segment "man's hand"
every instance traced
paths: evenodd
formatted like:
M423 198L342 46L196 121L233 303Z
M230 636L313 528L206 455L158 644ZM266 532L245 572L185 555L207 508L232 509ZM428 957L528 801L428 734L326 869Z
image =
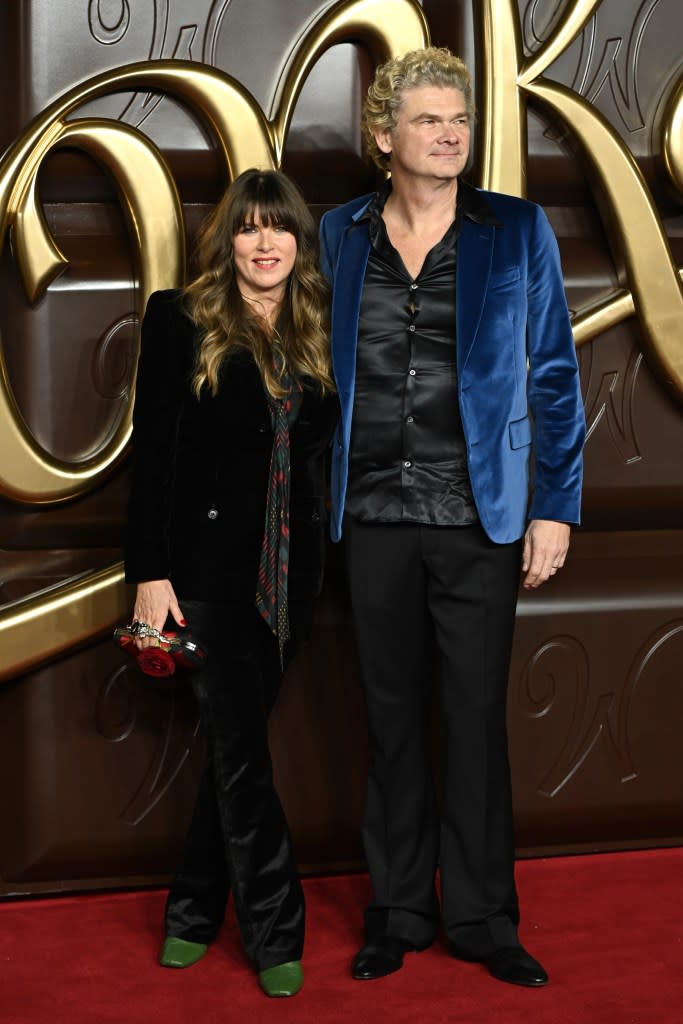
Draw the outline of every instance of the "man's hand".
M570 526L565 523L547 520L531 520L525 535L522 562L522 571L526 574L523 580L524 589L535 589L556 573L564 564L569 545L570 533Z
M184 627L186 623L177 601L175 593L169 579L142 582L138 584L133 614L134 619L161 631L170 612L179 626ZM158 646L158 641L151 637L136 638L136 646L140 649L151 646Z

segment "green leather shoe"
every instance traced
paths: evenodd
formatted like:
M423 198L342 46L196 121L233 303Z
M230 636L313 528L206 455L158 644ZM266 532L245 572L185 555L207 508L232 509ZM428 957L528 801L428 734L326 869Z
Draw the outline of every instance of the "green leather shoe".
M271 997L286 997L296 995L303 986L303 969L300 961L292 961L263 970L259 974L259 982L264 993Z
M208 948L206 944L194 942L173 936L167 936L162 947L159 960L160 964L166 967L183 968L191 966L204 956Z

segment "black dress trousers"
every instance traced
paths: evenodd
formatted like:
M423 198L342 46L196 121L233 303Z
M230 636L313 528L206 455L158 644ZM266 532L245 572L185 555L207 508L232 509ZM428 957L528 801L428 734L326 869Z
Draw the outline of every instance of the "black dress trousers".
M433 940L440 916L434 877L440 865L441 915L453 951L464 957L481 957L497 948L516 945L519 913L514 878L514 848L506 724L506 695L516 602L520 575L521 541L505 545L493 544L478 524L454 527L361 523L346 517L344 528L354 622L367 700L370 738L370 769L363 835L374 898L366 913L366 936L395 935L423 948ZM441 810L437 809L431 776L429 729L431 678L430 639L433 632L440 659L447 744L446 774Z
M243 602L212 603L186 600L178 599L191 632L206 643L209 651L206 668L191 678L199 702L207 743L207 758L180 866L169 890L165 916L166 934L198 942L211 942L223 920L230 890L245 951L258 971L302 957L304 934L305 906L287 825L274 785L268 739L268 717L277 697L282 675L277 642L254 606ZM285 667L293 655L298 637L306 634L311 604L290 603L290 625L292 637L285 650Z

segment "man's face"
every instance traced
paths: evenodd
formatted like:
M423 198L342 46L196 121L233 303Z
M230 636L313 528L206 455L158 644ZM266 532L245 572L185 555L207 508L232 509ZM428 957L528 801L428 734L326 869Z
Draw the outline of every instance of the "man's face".
M393 175L401 174L405 177L420 179L447 180L456 178L462 171L468 159L470 140L470 122L463 93L454 87L421 86L405 90L394 130L376 133L375 137L380 150L391 155L390 167Z

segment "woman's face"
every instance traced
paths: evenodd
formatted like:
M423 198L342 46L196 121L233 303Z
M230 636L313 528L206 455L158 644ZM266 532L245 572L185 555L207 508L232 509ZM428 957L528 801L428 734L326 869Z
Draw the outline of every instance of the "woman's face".
M284 295L288 279L293 269L297 253L296 237L282 226L272 223L269 227L262 223L258 209L256 209L251 220L242 225L233 239L235 276L239 291L249 300L280 302Z

